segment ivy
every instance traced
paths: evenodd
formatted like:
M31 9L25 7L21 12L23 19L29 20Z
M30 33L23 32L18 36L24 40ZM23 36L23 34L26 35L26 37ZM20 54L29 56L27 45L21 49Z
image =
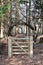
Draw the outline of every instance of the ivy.
M5 14L8 9L9 6L10 8L10 5L9 4L5 4L2 6L0 6L0 16L1 18L3 14Z

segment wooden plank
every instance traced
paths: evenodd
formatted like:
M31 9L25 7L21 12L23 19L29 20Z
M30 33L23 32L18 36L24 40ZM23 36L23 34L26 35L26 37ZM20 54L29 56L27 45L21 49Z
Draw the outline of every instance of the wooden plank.
M28 44L30 42L23 42L13 41L12 44L16 43L16 42L20 44L26 44L24 43Z
M12 55L12 50L11 39L8 38L8 57L11 57Z
M19 46L12 46L12 48L16 48L15 47L17 48ZM23 45L25 46L21 45L23 46L19 45L22 47L27 47L28 49L28 46L27 46Z
M25 52L23 50L19 49L13 49L12 52L19 51L19 52L21 51ZM28 51L28 49L24 49L27 51Z
M28 46L30 44L24 43L26 44L21 43L23 44L19 43L19 45L24 45ZM13 45L12 43L12 46L16 46L18 45L14 43Z
M19 38L13 37L15 38L11 37L9 38L12 40L29 40L29 38Z
M30 57L33 57L33 38L34 37L30 36Z
M28 54L28 51L27 53L23 52L16 52L12 53L12 55L17 54Z

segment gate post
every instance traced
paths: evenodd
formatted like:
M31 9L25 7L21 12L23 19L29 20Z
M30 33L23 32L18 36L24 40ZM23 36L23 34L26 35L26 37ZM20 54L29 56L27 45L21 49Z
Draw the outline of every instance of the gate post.
M30 36L30 57L33 57L33 38L34 37Z
M12 46L10 37L8 37L8 57L11 57L12 55Z

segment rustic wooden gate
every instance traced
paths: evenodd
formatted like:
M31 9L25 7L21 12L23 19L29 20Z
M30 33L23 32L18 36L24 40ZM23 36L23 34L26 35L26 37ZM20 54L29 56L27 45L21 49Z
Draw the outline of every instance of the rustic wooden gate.
M20 38L8 37L8 56L10 57L15 55L16 54L29 54L27 55L31 54L32 57L33 54L33 45L34 44L30 45L30 41L29 38ZM32 39L31 42L32 44Z

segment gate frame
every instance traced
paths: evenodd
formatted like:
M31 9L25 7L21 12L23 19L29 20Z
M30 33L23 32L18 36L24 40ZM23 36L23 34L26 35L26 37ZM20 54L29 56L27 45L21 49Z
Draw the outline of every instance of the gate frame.
M28 55L30 55L30 57L33 57L33 37L31 35L30 38L31 39L27 38L20 38L8 37L8 57L12 57L12 49L11 38L12 40L14 39L18 40L16 39L26 39L27 41L29 39L29 43L30 41L29 46L30 46L29 49Z

